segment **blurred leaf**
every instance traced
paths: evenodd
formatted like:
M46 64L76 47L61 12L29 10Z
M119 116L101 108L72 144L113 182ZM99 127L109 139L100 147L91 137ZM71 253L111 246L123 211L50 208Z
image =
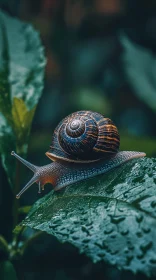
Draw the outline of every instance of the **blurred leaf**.
M155 186L156 180L156 159L142 158L143 159L133 160L114 170L104 175L95 177L91 179L70 186L62 190L62 192L52 192L36 202L29 214L22 224L48 233L54 235L62 242L68 241L79 248L80 252L84 252L95 262L103 260L115 265L119 268L129 270L136 272L141 271L148 275L156 274L156 259L155 255L156 247L156 239L152 237L156 236L156 190Z
M152 110L156 112L156 81L155 77L156 67L156 61L155 57L152 52L147 49L140 46L132 42L129 38L124 35L120 35L120 39L124 49L124 51L122 55L122 58L126 74L131 86L134 88L134 91L137 96L149 106Z
M12 115L13 121L17 144L21 148L23 144L27 143L28 139L29 132L31 127L32 120L35 112L36 106L33 109L29 110L27 108L23 100L18 98L14 97L13 101L12 110Z
M28 213L30 210L32 206L23 206L24 207L20 207L18 210L19 213L24 214L28 214Z
M0 265L0 279L3 280L18 280L17 277L16 272L14 268L14 267L10 261L3 261L5 262L1 262Z
M2 29L2 33L3 43L1 53L0 72L0 110L3 114L7 120L7 121L11 122L11 101L10 90L10 86L8 80L9 73L8 64L8 47L6 35L4 31L4 29Z
M42 92L43 86L45 59L42 45L38 33L29 25L11 17L0 11L0 151L3 165L6 171L11 184L14 182L15 171L16 165L14 164L14 160L10 155L11 150L17 150L20 154L25 155L27 151L27 146L28 138L35 109Z
M108 99L107 98L104 94L103 91L101 91L95 88L90 89L89 87L87 88L80 88L74 92L73 92L71 97L72 99L72 104L74 101L74 104L78 110L90 110L100 112L105 114L105 117L107 114L107 116L111 114L111 106Z
M13 232L14 232L14 233L16 236L20 235L20 234L23 230L24 227L20 225L17 225Z
M156 140L154 137L153 139L151 138L145 137L147 138L141 137L133 137L129 135L125 135L125 134L121 132L120 134L121 144L120 149L124 151L125 150L138 150L143 151L145 152L147 156L151 157L156 156Z
M0 251L6 252L8 255L9 250L8 249L8 244L6 240L5 240L3 236L0 235Z

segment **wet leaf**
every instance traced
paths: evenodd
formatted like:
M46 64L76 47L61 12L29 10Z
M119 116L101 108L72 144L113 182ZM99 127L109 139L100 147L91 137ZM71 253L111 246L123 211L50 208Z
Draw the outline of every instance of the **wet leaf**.
M7 70L9 74L6 78L10 86L10 96L11 100L15 97L22 98L25 102L28 109L31 109L37 104L42 92L43 86L43 82L45 62L44 51L40 39L38 32L34 30L32 26L11 17L1 12L0 13L0 44L3 51L1 55L3 60L1 60L1 66L3 66L4 72Z
M62 242L70 242L91 258L95 262L103 260L122 269L126 269L135 272L141 271L148 275L156 274L156 256L155 258L156 245L156 159L142 158L143 159L133 160L116 169L101 176L97 176L92 179L81 182L67 187L60 192L52 192L36 202L27 217L22 224L38 230L44 231L55 236Z
M6 171L11 184L13 184L16 164L15 166L13 159L10 155L11 150L15 150L20 154L25 155L27 151L27 146L28 138L35 109L42 92L45 62L44 54L39 35L30 25L13 18L0 11L0 87L0 151L3 165Z

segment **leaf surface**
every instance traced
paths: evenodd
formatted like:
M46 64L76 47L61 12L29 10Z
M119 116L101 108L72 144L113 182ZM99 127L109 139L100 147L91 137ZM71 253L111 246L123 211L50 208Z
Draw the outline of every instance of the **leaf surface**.
M47 232L49 234L54 235L62 242L70 242L91 258L95 262L103 260L115 265L121 269L126 269L135 272L141 271L148 275L156 274L156 173L156 159L142 158L144 159L133 160L117 169L104 175L69 186L60 192L52 192L36 202L27 217L22 224L32 228Z
M13 186L16 165L14 164L14 160L10 155L11 151L15 150L23 156L26 154L29 133L36 106L42 93L45 62L44 51L38 33L29 25L11 17L0 11L0 151L3 165L6 171L11 184Z

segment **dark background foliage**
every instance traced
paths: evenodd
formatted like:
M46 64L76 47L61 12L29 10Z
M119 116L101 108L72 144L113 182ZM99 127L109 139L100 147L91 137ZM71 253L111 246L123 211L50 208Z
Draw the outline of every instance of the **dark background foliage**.
M53 131L58 122L68 114L76 110L89 109L98 111L113 119L119 128L121 135L121 150L141 150L146 152L148 156L156 156L156 146L155 142L156 134L155 118L156 108L155 95L156 88L155 75L156 31L156 2L144 0L74 0L42 0L38 1L24 0L14 0L10 1L0 0L0 8L10 15L33 24L40 33L47 57L44 92L37 108L32 127L29 143L28 159L38 165L50 162L43 155L48 149ZM90 259L78 253L77 249L68 244L62 245L54 238L43 233L34 244L30 245L21 261L19 275L22 273L21 279L106 279L148 279L144 276L139 274L135 276L128 272L122 272L103 263L93 264ZM13 218L11 213L12 205L12 196L6 175L1 166L0 171L1 186L0 191L0 232L9 242L12 237L12 228ZM39 196L35 187L27 192L20 200L21 206L33 204ZM21 185L27 182L30 174L22 167ZM32 235L32 230L27 230L23 238L26 239ZM14 258L14 262L18 272L19 263ZM50 190L52 186L47 186L43 195ZM3 254L0 258L5 259Z

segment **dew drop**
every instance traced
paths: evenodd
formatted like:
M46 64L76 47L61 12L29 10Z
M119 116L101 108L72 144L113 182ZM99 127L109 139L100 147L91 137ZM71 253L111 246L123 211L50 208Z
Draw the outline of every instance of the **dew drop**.
M87 221L88 219L88 215L86 215L80 218L84 221Z
M143 235L141 231L139 231L136 233L137 237L141 238Z
M156 264L156 257L154 257L149 260L151 264Z
M142 214L138 214L136 217L136 221L139 223L141 223L143 219L143 215Z
M38 214L38 217L41 217L42 215L43 214Z
M130 265L131 261L132 261L133 257L134 256L130 255L126 257L126 262L127 266Z
M107 250L108 248L108 244L105 242L104 241L102 245L103 247L103 248Z
M151 207L154 208L156 207L156 200L155 200L151 202Z
M61 220L59 219L61 218L54 218L52 221L53 224L59 224Z
M83 213L84 211L83 207L79 206L81 207L78 207L78 210L82 211Z
M140 247L141 251L145 253L151 248L153 243L151 242L153 241L146 241L140 245Z
M125 220L125 216L111 216L111 222L115 224L118 224L124 220Z
M79 239L79 237L75 235L74 236L73 234L72 239L75 240Z
M137 257L139 259L143 259L144 255L142 252L138 254Z
M83 241L83 243L87 243L91 240L88 238L84 238Z
M95 242L95 245L99 247L101 249L103 249L103 244L98 243L100 242Z
M145 226L143 227L142 228L143 232L145 233L149 233L151 230L149 227Z
M105 253L100 253L97 255L101 258L103 258L105 255Z
M63 236L67 236L70 235L66 232L61 231L59 230L58 234Z
M133 244L129 244L128 248L130 249L128 250L134 250L134 245Z
M104 234L109 234L113 232L113 227L109 226L104 230Z
M129 249L127 248L125 248L124 251L125 254L129 253Z
M88 226L92 226L93 224L93 222L91 221L87 223L86 224L87 228Z
M70 229L70 234L73 234L75 232L75 228L74 227Z
M88 234L89 236L90 234L87 228L83 225L84 226L81 226L82 231Z
M124 236L127 235L129 232L129 230L127 229L123 229L119 232Z
M79 220L74 220L73 223L75 224L79 224L80 223Z
M58 227L58 225L56 224L51 224L50 223L49 228L54 229Z
M110 238L114 239L118 236L116 235L118 234L114 233L110 235Z
M124 212L124 209L122 208L118 208L119 213L120 212Z
M110 251L111 256L112 255L114 255L118 254L119 250L115 250L113 251L114 250Z
M67 230L68 232L68 228L63 227L59 227L59 230L62 231Z

